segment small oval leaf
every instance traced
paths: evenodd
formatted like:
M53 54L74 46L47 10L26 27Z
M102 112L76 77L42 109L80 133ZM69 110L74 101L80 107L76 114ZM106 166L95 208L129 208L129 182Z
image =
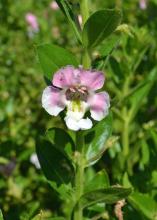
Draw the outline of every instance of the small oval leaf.
M121 21L121 13L119 10L115 9L106 9L104 10L100 10L91 15L86 22L83 29L83 34L82 36L84 45L89 48L97 46L100 43L114 31L120 23Z
M78 63L75 57L72 53L65 49L56 45L50 44L42 44L44 45L39 45L37 48L37 52L41 66L43 70L44 74L47 79L52 80L52 79L54 72L55 72L62 67L69 65L78 66Z

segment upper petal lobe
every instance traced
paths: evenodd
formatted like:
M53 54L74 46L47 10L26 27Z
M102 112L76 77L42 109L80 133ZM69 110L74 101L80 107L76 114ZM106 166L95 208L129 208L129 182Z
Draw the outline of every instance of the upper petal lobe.
M105 78L103 73L98 71L82 70L84 69L82 69L80 77L81 85L85 86L91 90L97 90L101 88L102 88L102 87L104 83Z
M75 67L70 66L66 66L66 67L59 70L55 73L53 78L53 82L52 82L54 86L61 88L65 88L73 86L80 84L80 70L78 69L73 68Z

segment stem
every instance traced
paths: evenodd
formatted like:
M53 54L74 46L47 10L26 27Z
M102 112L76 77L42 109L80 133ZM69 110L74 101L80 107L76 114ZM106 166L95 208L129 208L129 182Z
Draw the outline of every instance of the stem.
M126 106L124 106L122 112L123 117L124 121L123 125L122 138L123 154L124 156L128 156L129 152L129 126L130 118L128 114L128 110ZM124 98L127 93L128 95L129 89L130 77L127 77L127 78L124 85L123 90Z
M76 156L76 167L75 186L76 190L75 199L76 203L78 202L80 198L83 194L84 190L84 171L85 167L84 162L84 140L83 135L81 131L78 131L76 134L76 145L77 149ZM83 25L84 25L89 16L89 13L88 0L80 0L80 6L83 23ZM90 68L91 62L91 61L88 49L86 48L82 48L84 49L82 59L83 67L86 68ZM83 220L83 210L80 203L77 203L79 204L75 207L74 214L74 220Z
M90 68L91 64L91 60L89 54L89 52L86 47L84 54L83 53L83 57L82 64L83 62L83 67L86 69Z
M128 156L129 152L129 122L126 118L123 125L123 127L122 140L123 150L123 154L124 156Z
M84 160L83 156L84 142L83 137L81 132L77 132L76 136L77 156L76 154L77 160L77 166L75 179L76 197L76 203L79 200L83 193L84 189ZM75 209L74 214L74 220L82 220L83 218L83 211L81 206L82 205L78 203L78 204Z

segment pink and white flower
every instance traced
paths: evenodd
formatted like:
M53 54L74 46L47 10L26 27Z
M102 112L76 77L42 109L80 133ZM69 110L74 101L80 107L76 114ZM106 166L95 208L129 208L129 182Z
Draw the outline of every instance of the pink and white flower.
M96 93L96 90L102 89L104 82L105 78L103 73L98 71L92 70L86 70L82 68L75 68L72 66L67 66L61 69L60 69L55 73L52 81L52 85L45 88L42 95L42 105L45 110L51 115L56 116L62 111L66 108L66 115L64 119L68 128L76 131L81 129L84 130L92 128L92 121L89 117L85 117L85 113L89 110L92 118L97 121L101 120L108 114L108 110L110 106L110 102L108 93L104 91L102 92Z
M139 7L143 10L145 10L147 7L147 0L139 0Z
M55 11L59 9L59 8L58 4L54 1L53 0L50 4L50 8Z
M78 20L80 25L82 25L82 15L78 15Z
M26 22L28 23L29 29L30 29L35 32L38 32L39 30L39 25L37 19L37 18L34 14L30 13L27 13L25 17Z

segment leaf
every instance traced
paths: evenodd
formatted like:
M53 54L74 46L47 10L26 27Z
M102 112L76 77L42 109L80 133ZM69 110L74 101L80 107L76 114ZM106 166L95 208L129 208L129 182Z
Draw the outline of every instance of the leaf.
M148 94L150 90L155 82L155 81L157 78L157 68L155 67L150 73L145 80L146 84L143 83L145 82L142 82L143 86L136 90L129 98L132 106L131 105L130 113L129 113L132 120L134 118L143 101L144 98L147 97Z
M39 45L37 48L37 52L41 66L43 70L44 74L47 79L52 80L53 74L59 69L65 66L69 65L78 66L78 63L73 54L72 56L72 53L65 49L56 45L50 44L42 44L44 45Z
M134 192L134 193L130 195L128 199L132 206L138 211L142 213L146 217L151 220L156 220L157 218L157 205L154 199L148 195L147 194L143 194L138 192Z
M99 189L106 188L110 186L109 179L107 174L105 170L101 170L103 171L100 171L88 182L87 183L85 186L84 192L87 192L85 193Z
M120 23L121 19L121 13L119 10L115 9L107 9L103 10L100 10L91 15L86 22L84 26L82 36L84 45L89 48L97 46L99 44L115 30Z
M143 167L140 167L144 169L143 165L144 166L147 165L149 163L150 157L149 146L145 140L143 138L141 141L141 152L142 156L141 154L140 165Z
M124 75L119 62L113 57L110 57L109 61L110 63L111 68L115 75L117 83L119 83L121 79L122 80L124 77Z
M77 20L75 14L73 13L73 9L71 5L67 0L56 0L57 3L63 12L64 14L67 18L75 34L75 35L79 42L82 42L81 36L77 26L79 26L75 24L77 24Z
M0 220L4 220L3 217L2 211L0 209Z
M63 152L61 153L65 153L66 152L70 157L71 155L73 150L74 152L75 148L75 145L72 139L68 133L64 130L60 128L53 128L49 129L46 133L46 138L57 148Z
M122 199L127 197L131 192L131 188L114 187L110 187L110 188L103 189L99 189L91 192L86 193L82 196L78 202L81 205L82 209L83 209L89 206L93 205L97 203L103 202L108 204L112 204L118 202L116 201L122 200Z
M104 57L109 55L118 44L121 36L119 35L112 35L104 41L101 46L99 51L101 55L102 56Z
M107 140L110 136L112 132L112 116L110 113L108 116L101 121L94 127L88 132L85 135L85 157L87 162L87 166L91 165L97 162L100 158L105 150L106 148L105 144Z
M40 138L36 145L36 149L39 161L42 169L45 175L48 180L54 181L58 184L67 183L71 181L73 176L74 172L72 165L70 161L65 155L65 154L58 149L52 144L48 141L47 142L44 138Z

